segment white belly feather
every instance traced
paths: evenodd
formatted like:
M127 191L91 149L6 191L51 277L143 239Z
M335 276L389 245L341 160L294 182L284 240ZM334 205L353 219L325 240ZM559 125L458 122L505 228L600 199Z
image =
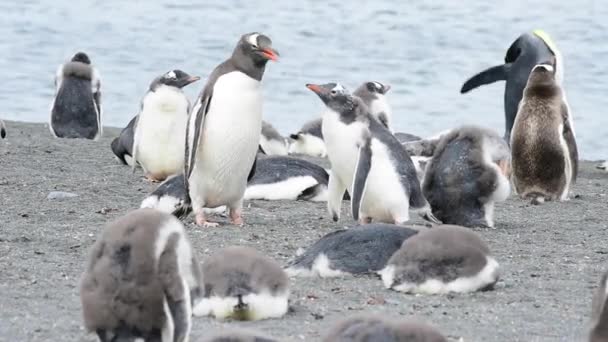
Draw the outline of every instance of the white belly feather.
M352 185L358 157L358 150L357 143L361 141L362 133L366 128L362 123L355 123L347 125L340 121L337 113L328 110L323 115L322 129L328 157L331 163L331 167L340 180L343 185L352 193Z
M237 71L222 75L216 82L208 113L205 118L202 136L197 151L195 164L190 179L191 188L190 193L194 205L211 207L234 204L242 199L247 185L247 178L256 155L260 136L262 121L262 95L260 82Z

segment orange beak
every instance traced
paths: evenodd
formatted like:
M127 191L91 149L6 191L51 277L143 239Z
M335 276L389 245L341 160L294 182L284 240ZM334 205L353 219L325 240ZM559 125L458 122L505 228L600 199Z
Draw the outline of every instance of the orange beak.
M266 48L261 50L264 57L265 57L270 60L274 61L278 61L278 59L279 55L277 51L274 50L269 48Z
M317 85L313 84L306 84L306 87L314 92L318 94L319 93L321 92L321 88Z

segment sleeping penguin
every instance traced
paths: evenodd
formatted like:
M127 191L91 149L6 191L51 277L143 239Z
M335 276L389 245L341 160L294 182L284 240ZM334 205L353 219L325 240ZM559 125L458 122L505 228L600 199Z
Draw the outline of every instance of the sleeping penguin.
M321 129L322 119L318 118L305 123L297 133L290 135L291 142L290 140L288 154L301 154L324 158L327 154L324 140Z
M378 272L386 288L406 293L441 294L453 292L469 292L492 289L494 285L498 280L498 264L492 256L486 243L474 232L466 228L457 226L443 225L423 231L404 241L403 245L390 259L384 269Z
M262 121L262 131L261 129L259 152L268 155L288 155L288 146L287 139L280 134L271 124L265 121Z
M310 84L306 86L319 96L326 106L323 116L322 128L329 159L332 166L329 183L328 209L334 221L339 219L343 195L347 189L351 199L351 207L353 218L363 223L369 223L374 219L380 222L400 224L409 220L409 211L410 207L432 222L440 223L432 214L428 203L422 193L414 164L405 149L388 129L370 115L368 108L359 97L352 96L341 84L329 83L321 85Z
M289 276L306 276L333 277L345 275L374 273L384 268L389 259L401 246L403 241L415 235L419 231L410 228L388 224L369 224L352 228L339 230L329 233L316 242L294 260L286 270Z
M202 268L202 273L204 281L204 289L203 298L193 311L195 316L212 316L218 319L257 320L282 317L288 310L289 289L287 276L278 263L249 247L233 246L218 251L204 261Z
M422 189L425 196L429 202L435 216L444 223L472 227L494 227L494 203L506 200L510 193L510 168L511 152L506 142L497 134L493 131L475 126L465 126L454 130L442 138L426 168Z
M173 216L149 209L138 209L107 225L91 249L88 262L80 283L80 294L85 325L88 331L95 332L101 342L120 341L133 341L137 340L170 342L177 341L187 341L191 327L192 304L196 304L202 293L200 266L189 242L182 223Z
M73 138L98 139L102 134L101 82L99 72L92 65L88 55L82 52L77 52L70 61L60 66L57 72L55 80L56 93L51 106L50 131L54 137L63 138Z

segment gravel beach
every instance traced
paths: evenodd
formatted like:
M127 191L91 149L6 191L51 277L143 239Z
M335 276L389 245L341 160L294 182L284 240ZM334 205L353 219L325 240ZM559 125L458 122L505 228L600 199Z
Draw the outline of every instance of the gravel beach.
M592 293L607 265L608 247L608 173L595 169L596 162L582 162L573 198L568 202L533 205L513 197L496 207L496 229L476 229L487 242L501 266L501 279L494 291L462 295L434 296L412 296L386 290L376 277L357 277L332 279L296 278L291 280L291 311L284 319L255 322L221 322L207 318L193 318L192 342L209 334L238 327L262 331L283 341L316 341L340 318L364 312L398 316L413 316L432 323L451 339L469 341L580 341L585 339L589 326ZM8 138L0 141L0 341L95 341L94 336L86 334L82 324L78 285L89 249L105 224L139 206L141 200L157 186L144 180L140 170L133 171L115 160L109 146L112 138L118 135L119 129L106 128L100 141L52 139L47 125L6 121ZM245 203L244 218L247 224L243 228L227 225L206 229L194 227L192 216L186 219L188 234L201 260L219 248L231 245L246 245L254 247L285 265L300 248L305 248L325 234L353 223L344 205L342 221L334 223L326 213L324 203L277 201L251 201ZM65 197L53 192L67 192L78 196Z

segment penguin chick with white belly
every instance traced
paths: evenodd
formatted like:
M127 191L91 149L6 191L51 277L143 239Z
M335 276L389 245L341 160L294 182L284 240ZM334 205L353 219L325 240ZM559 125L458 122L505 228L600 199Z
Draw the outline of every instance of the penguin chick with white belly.
M365 82L354 91L353 95L361 98L369 109L371 115L377 119L393 134L392 121L392 110L386 98L386 93L391 89L390 85L385 85L379 82L372 81L370 82Z
M152 181L161 181L174 174L181 172L184 166L184 144L190 103L182 88L201 79L196 76L191 76L180 70L172 70L153 80L148 91L142 100L141 109L134 126L133 159L142 167L147 178Z
M173 216L150 209L138 209L108 224L91 249L89 260L80 283L80 294L85 325L88 331L95 332L101 342L120 341L160 341L165 342L188 341L191 326L192 307L202 297L202 282L200 268L187 237L182 223Z
M388 260L401 246L404 240L416 234L417 230L389 224L370 224L351 228L334 231L324 236L291 262L286 270L289 276L318 276L324 278L346 275L374 273L384 268Z
M549 64L539 64L532 69L513 127L511 138L513 177L514 188L522 199L532 199L533 203L541 203L547 200L567 200L571 186L576 180L578 169L578 154L571 114L560 85L555 78L555 68Z
M372 118L367 107L358 97L352 96L341 84L330 83L322 85L307 84L307 87L318 95L327 107L323 115L322 129L331 165L331 170L328 188L329 192L328 209L334 221L339 219L342 200L346 190L350 193L353 218L362 223L370 223L372 219L382 222L400 224L409 220L409 211L410 207L420 212L427 219L437 223L439 222L432 214L428 203L422 194L414 165L406 151L396 138L377 120Z
M608 272L606 272L602 275L599 286L594 293L592 304L592 315L591 322L592 326L589 339L589 342L608 342L608 306L605 304L608 300L608 288L607 284Z
M322 124L322 118L318 118L304 124L298 132L290 135L291 141L289 145L289 154L301 154L324 158L327 154L322 132L321 128Z
M392 342L446 342L448 341L437 329L430 325L421 321L400 318L398 319L384 317L384 315L357 315L342 320L333 327L327 334L322 341L327 342L369 342L373 341Z
M510 150L503 138L493 131L475 126L465 126L454 130L443 137L435 150L434 155L427 166L422 186L423 192L430 204L434 215L445 224L453 224L468 227L494 227L494 203L506 200L510 193Z
M474 232L464 227L444 225L422 231L405 241L401 247L391 258L384 269L379 273L386 288L405 293L442 294L452 292L470 292L481 290L491 289L498 280L498 264L495 259L491 257L488 245Z
M286 139L269 123L265 121L262 121L262 127L260 139L260 149L263 154L270 155L283 155L283 156L288 154L288 144Z
M87 54L79 52L72 57L71 61L60 66L56 73L55 82L56 92L52 103L49 128L53 136L59 138L81 138L97 140L102 134L101 81L99 71L91 65L91 61Z
M193 312L197 316L212 316L219 319L256 320L282 317L288 310L289 289L287 276L278 263L250 247L232 246L218 251L204 261L202 268L202 274L204 281L204 291L202 301L195 307Z
M242 36L229 59L223 62L213 70L203 90L190 114L187 128L185 178L186 187L196 218L196 224L200 226L216 226L219 224L207 221L202 208L207 207L213 208L224 205L229 208L231 222L236 225L243 225L243 220L241 215L243 198L248 180L255 169L254 163L259 145L260 134L262 127L262 95L261 82L267 62L271 60L278 61L278 53L273 49L270 38L262 34L254 32Z

